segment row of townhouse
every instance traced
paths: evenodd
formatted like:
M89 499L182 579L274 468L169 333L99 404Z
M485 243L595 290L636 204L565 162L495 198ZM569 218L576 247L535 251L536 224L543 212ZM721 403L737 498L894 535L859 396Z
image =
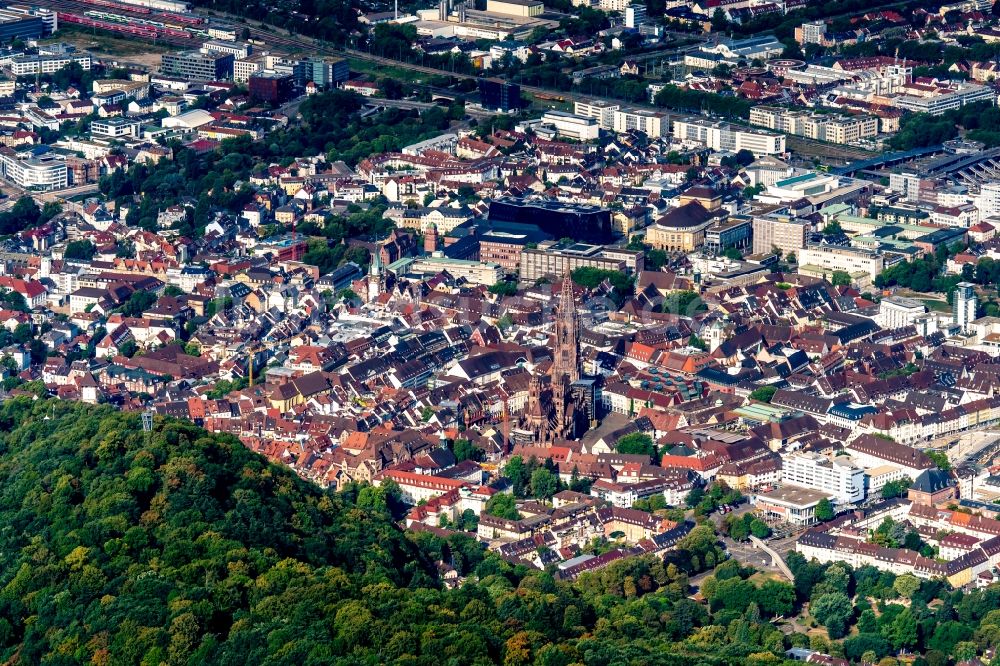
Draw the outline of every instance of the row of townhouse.
M914 410L897 410L890 414L871 415L862 419L858 427L858 432L863 433L882 434L902 443L912 444L954 434L974 428L988 427L1000 421L1000 397L977 399L939 412L919 414Z

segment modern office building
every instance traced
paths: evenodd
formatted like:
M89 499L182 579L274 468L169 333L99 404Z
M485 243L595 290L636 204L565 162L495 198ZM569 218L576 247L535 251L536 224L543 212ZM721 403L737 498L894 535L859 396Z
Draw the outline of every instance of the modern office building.
M749 119L751 124L757 126L818 140L845 145L853 145L862 140L877 136L879 132L879 119L875 116L863 114L844 116L832 114L816 114L801 110L794 110L770 106L759 106L751 109Z
M161 62L161 73L181 77L192 80L207 81L225 80L233 78L234 66L234 58L232 54L215 52L209 53L194 51L188 52L170 53L163 54Z
M859 502L864 499L865 489L865 473L863 469L853 464L849 458L831 458L811 452L803 452L784 456L782 468L782 481L786 484L815 490L832 495L838 503L846 504Z
M583 117L596 119L601 129L610 130L614 129L614 113L621 108L619 104L602 100L593 100L586 102L574 102L574 115Z
M842 271L851 275L860 286L867 286L863 280L857 280L861 273L865 274L872 281L884 270L884 257L880 254L859 248L821 245L813 245L799 250L797 255L800 273L818 276L825 276L830 280L834 271Z
M135 137L139 135L141 124L138 120L120 117L111 117L103 119L99 118L92 121L91 126L91 132L93 136L101 136L109 138L116 138L128 136Z
M984 182L980 188L980 194L976 197L975 204L979 210L981 219L1000 216L1000 182Z
M24 8L21 12L10 7L0 8L0 42L9 43L16 39L36 39L54 31L58 25L54 10L42 10L35 8ZM44 16L41 12L47 12Z
M961 328L962 332L969 332L971 322L976 319L977 301L974 284L967 282L960 282L956 287L953 297L953 303L954 323Z
M691 120L678 120L673 123L673 136L680 141L690 142L703 145L715 151L737 152L748 149L756 157L785 153L785 135L758 130L742 128L727 123L693 119Z
M486 7L486 11L492 13L501 14L526 18L538 16L544 12L544 3L540 0L487 0Z
M889 329L894 329L916 324L917 321L927 313L927 305L916 299L893 295L883 298L879 305L879 313L877 321L882 328Z
M234 68L233 81L239 83L247 83L251 75L264 71L264 64L265 58L261 55L257 55L246 59L239 59L234 61Z
M210 40L202 44L202 49L208 52L227 53L233 55L235 59L244 59L250 56L253 51L253 46L248 43L217 40Z
M21 158L12 151L6 151L0 154L0 166L2 166L4 178L27 190L45 191L66 188L68 184L68 170L65 162L54 155Z
M750 246L753 224L752 219L746 216L731 216L727 219L716 223L706 229L704 244L705 249L717 253L721 253L730 248L735 248L742 251Z
M511 197L501 197L490 202L488 217L489 221L510 222L536 225L544 232L555 238L569 237L581 242L602 244L610 242L613 236L610 210L597 206L563 203L555 200L535 199L519 199Z
M519 110L522 105L519 85L507 82L491 79L479 79L478 83L481 101L481 105L486 109L507 112Z
M657 112L633 109L621 109L613 111L613 130L620 133L635 130L643 132L651 139L660 138L668 132L669 123L666 114Z
M902 171L891 173L889 177L889 185L891 190L895 193L899 193L906 201L917 202L920 200L920 193L921 177L916 173L909 171ZM1000 202L1000 188L998 188L998 202Z
M301 79L298 83L303 86L311 80L318 88L323 89L333 88L349 79L349 67L347 61L341 58L328 58L320 59L315 59L304 60L300 63Z
M7 19L14 21L21 19L37 18L41 19L43 27L43 35L50 35L58 30L59 25L57 12L53 9L46 8L33 5L17 4L10 4L0 9L0 20Z
M772 214L764 216L753 217L753 254L771 253L774 249L780 250L784 255L797 252L805 247L808 233L812 224L807 220L800 219L785 215Z
M52 74L73 63L78 63L83 70L91 70L93 61L90 53L70 53L62 55L26 55L13 58L10 65L11 74L15 76L26 76L40 74Z
M815 510L818 504L824 499L830 499L830 494L822 491L791 485L787 485L768 492L752 496L752 501L758 513L767 518L783 521L795 526L805 527L816 523Z
M469 260L460 260L436 256L425 256L423 257L405 257L387 266L388 270L398 277L406 276L421 277L425 278L446 271L455 278L463 278L471 284L490 286L495 284L504 277L504 271L502 267L496 264Z
M647 9L644 3L636 3L634 2L625 9L625 27L638 30L646 23L647 15Z
M642 252L576 242L568 243L553 241L540 242L536 248L524 248L521 253L519 272L521 280L530 282L544 277L560 277L568 271L583 267L589 267L626 273L633 273L644 269L644 256Z
M293 76L289 74L281 74L274 72L260 72L250 76L248 89L251 98L275 104L280 104L293 98L296 88Z
M930 92L922 89L912 88L904 89L904 94L890 98L892 105L898 108L916 113L926 113L930 115L940 115L950 110L956 109L968 104L984 101L996 104L997 91L990 86L961 82L952 84L946 88L942 87Z
M599 135L599 125L595 119L583 117L565 112L552 110L544 113L541 120L543 124L550 125L555 129L557 135L584 142L596 140Z
M486 228L476 231L479 243L479 259L484 262L498 264L511 273L517 273L520 265L522 252L529 246L536 247L544 241L552 241L551 236L542 232L536 225L509 223L492 223Z

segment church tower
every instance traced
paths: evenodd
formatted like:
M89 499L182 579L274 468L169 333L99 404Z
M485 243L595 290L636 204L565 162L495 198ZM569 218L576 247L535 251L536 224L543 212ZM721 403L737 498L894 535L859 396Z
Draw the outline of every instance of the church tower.
M565 438L572 434L573 426L571 385L580 379L579 364L579 323L573 296L573 282L568 269L563 280L558 311L555 323L555 347L551 378L552 384L552 400L555 412L555 431L558 436Z
M425 254L432 255L438 250L438 231L435 223L430 223L425 231L424 240L424 250Z
M579 322L574 301L572 277L567 270L562 284L557 316L555 323L555 354L552 371L552 375L554 380L564 375L568 376L570 384L580 379L579 366Z
M707 328L707 334L708 352L714 352L723 344L725 337L725 324L721 319L717 319Z
M379 294L384 292L384 282L381 259L381 254L378 247L372 254L372 259L367 283L368 293L368 303L374 302L378 298Z
M541 378L536 375L531 377L528 387L529 391L524 413L523 422L524 426L534 434L536 441L544 440L547 423L547 418L544 411L542 391L543 390Z

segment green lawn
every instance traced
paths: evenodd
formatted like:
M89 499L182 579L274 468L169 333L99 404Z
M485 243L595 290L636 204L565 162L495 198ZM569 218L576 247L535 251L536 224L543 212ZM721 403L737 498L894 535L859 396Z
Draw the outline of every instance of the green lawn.
M933 299L918 299L922 302L932 311L947 313L952 311L952 307L945 301Z

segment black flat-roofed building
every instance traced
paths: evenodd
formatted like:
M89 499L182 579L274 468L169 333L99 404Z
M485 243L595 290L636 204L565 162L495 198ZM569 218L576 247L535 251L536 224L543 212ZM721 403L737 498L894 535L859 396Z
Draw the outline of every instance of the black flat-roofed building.
M520 109L522 105L519 85L507 82L490 79L479 79L478 83L481 105L486 109L506 112Z
M0 42L8 43L16 39L36 39L46 34L46 28L45 23L41 17L16 14L0 7Z
M571 238L581 242L602 244L612 242L613 236L610 210L596 206L564 203L552 200L525 200L508 197L503 197L490 202L488 217L490 221L533 224L554 238Z

